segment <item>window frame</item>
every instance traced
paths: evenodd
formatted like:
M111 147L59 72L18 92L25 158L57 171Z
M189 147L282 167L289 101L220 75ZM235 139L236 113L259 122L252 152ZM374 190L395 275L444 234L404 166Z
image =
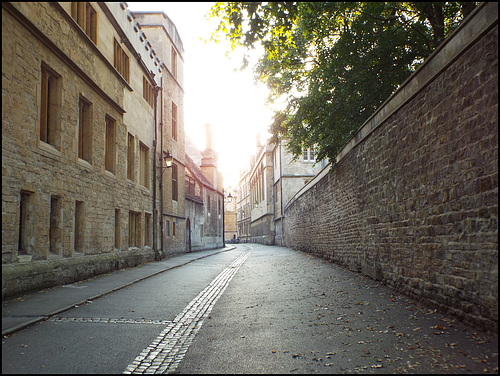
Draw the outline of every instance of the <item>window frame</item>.
M130 60L128 56L121 46L119 42L114 37L114 59L113 63L114 67L123 78L130 84Z
M71 16L79 26L85 33L96 46L97 44L97 12L93 6L88 2L71 2Z
M139 143L140 149L140 184L145 187L149 189L150 188L149 167L149 149L146 145L141 142Z
M39 140L53 146L58 150L60 150L59 130L62 90L61 76L44 63L42 63L40 73L41 71L41 84L40 109L39 113L40 119L40 124Z
M92 103L86 99L82 95L79 98L78 131L78 158L86 161L91 163L92 139Z
M116 120L106 114L105 121L105 151L104 155L105 159L105 169L111 173L116 174Z
M173 101L172 104L172 137L176 142L178 139L178 110L177 106Z
M174 201L178 201L178 166L174 163L173 163L171 168L172 170L172 200Z

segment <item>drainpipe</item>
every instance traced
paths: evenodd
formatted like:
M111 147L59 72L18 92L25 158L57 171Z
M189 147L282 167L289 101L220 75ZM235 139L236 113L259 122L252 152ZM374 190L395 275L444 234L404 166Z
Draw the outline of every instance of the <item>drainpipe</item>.
M160 238L161 247L161 254L162 258L165 254L164 249L164 237L163 214L164 210L163 205L163 168L162 173L160 177L160 232L161 240ZM160 158L162 162L162 168L163 166L163 130L164 126L163 121L163 90L161 90L160 111L161 114L160 119L160 138L161 136L160 143L161 147L160 150ZM161 88L163 88L163 76L161 76L160 79Z
M153 152L153 206L153 249L156 261L159 261L159 256L157 250L157 221L156 198L157 172L157 104L158 86L155 86L154 91L154 129Z
M225 248L225 210L224 199L225 201L225 192L223 187L222 189L222 199L223 197L222 204L223 204L222 207L222 232L223 248Z
M281 235L282 233L281 240L281 246L285 246L284 225L283 220L284 222L283 201L283 187L282 183L283 179L282 170L282 144L280 139L279 143L279 147L280 167L280 190L281 194L280 198L281 214L281 231L282 229Z
M275 195L274 182L275 176L274 172L275 168L274 161L275 157L274 159L275 152L271 157L272 173L272 197L273 217L273 229L275 233L274 238L274 244L276 244L276 222L275 224L276 218L276 204L275 199L276 199ZM277 148L273 149L276 150L276 149Z

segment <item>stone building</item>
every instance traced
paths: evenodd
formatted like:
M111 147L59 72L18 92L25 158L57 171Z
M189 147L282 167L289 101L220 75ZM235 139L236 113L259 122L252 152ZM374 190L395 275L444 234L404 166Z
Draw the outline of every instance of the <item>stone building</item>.
M4 3L2 7L2 292L3 297L15 295L33 289L79 280L111 270L153 260L153 216L155 125L155 87L161 86L164 66L141 28L124 3L69 2L65 3ZM180 153L179 162L182 166L184 154ZM167 145L175 155L176 147Z
M155 226L154 231L158 238L157 243L162 256L186 251L186 223L184 190L186 161L185 160L184 105L184 67L183 60L184 50L182 41L175 25L166 14L161 12L132 12L151 44L164 67L160 85L162 89L158 95L159 119L163 119L157 125L158 136L156 168L156 172L159 183L158 190L159 204L156 210L159 214L157 223L161 223L158 230ZM173 162L171 167L166 168L163 158L167 153L172 156Z
M285 240L282 235L284 232L284 209L296 193L312 180L326 165L325 159L317 162L314 148L310 148L304 149L301 157L293 161L293 156L286 150L287 140L283 139L277 144L273 145L273 164L274 168L273 177L274 201L274 221L275 241L277 245L285 246Z
M230 187L223 193L225 194L224 199L224 242L234 242L238 238L237 225L237 208L236 204L237 200L237 192Z
M254 242L269 245L273 244L284 245L284 239L282 239L284 217L282 213L286 205L298 191L326 166L324 161L316 162L314 150L305 149L302 156L295 160L291 154L286 150L286 140L282 140L277 144L268 144L262 145L257 138L256 152L250 159L250 163L240 171L240 180L236 189L237 195L236 203L238 235L241 242Z
M222 178L217 169L215 154L212 148L210 127L207 123L206 127L207 141L207 147L202 153L201 166L198 166L189 155L185 154L186 166L185 184L186 188L185 196L186 220L186 248L188 252L198 250L219 248L224 246L223 239L224 216L223 215L223 204L224 197L222 185Z

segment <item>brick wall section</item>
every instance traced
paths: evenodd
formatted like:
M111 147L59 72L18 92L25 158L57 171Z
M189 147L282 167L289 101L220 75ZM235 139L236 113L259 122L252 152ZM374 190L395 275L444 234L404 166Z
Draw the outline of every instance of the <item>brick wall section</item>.
M315 254L382 281L393 288L443 312L481 329L498 331L498 51L498 26L495 20L487 33L481 35L424 88L383 122L338 161L334 168L315 184L310 184L285 210L285 233L287 246ZM437 55L433 55L426 64L431 67ZM468 23L480 22L474 16Z

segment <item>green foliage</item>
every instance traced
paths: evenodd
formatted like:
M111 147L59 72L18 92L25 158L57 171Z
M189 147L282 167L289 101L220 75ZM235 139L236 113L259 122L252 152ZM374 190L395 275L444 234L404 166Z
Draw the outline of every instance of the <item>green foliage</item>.
M280 99L287 105L277 112L270 127L274 141L283 138L289 138L288 147L296 158L300 156L303 148L315 146L318 160L326 158L334 162L338 153L364 122L409 76L416 68L474 7L474 3L321 2L230 2L222 3L218 2L212 9L211 17L219 17L220 23L212 38L221 34L230 40L233 49L240 47L250 50L259 42L265 49L254 69L255 76L269 87L269 102ZM244 68L248 60L244 58Z

